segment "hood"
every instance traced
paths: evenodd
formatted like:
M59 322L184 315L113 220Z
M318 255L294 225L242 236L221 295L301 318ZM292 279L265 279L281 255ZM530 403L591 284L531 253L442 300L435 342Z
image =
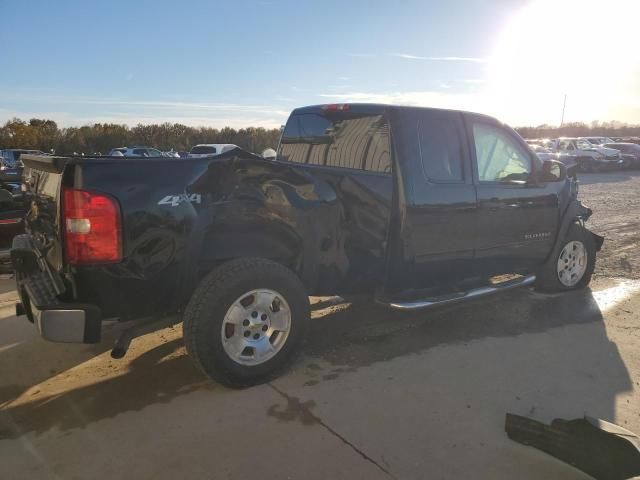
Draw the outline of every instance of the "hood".
M612 156L617 156L621 153L618 150L610 148L599 146L594 146L594 150L604 155L609 157Z

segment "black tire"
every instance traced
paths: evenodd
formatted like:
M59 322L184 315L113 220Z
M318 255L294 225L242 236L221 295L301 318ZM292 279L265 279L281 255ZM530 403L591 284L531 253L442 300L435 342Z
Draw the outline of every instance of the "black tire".
M225 385L237 388L251 386L268 380L284 367L303 341L310 318L309 300L304 288L298 277L292 271L279 264L262 258L244 258L230 261L218 267L204 278L189 302L184 314L183 333L187 351L195 363L206 375ZM222 335L222 326L225 315L232 304L245 293L266 287L280 293L287 303L291 312L291 326L285 342L275 356L261 364L249 366L237 363L224 351Z
M596 247L592 234L582 226L576 223L570 227L564 240L561 241L549 259L538 273L535 286L539 291L554 292L558 292L578 289L583 288L589 284L595 267L596 253ZM580 241L585 247L587 255L587 261L586 268L581 278L575 285L569 286L563 284L560 280L557 269L557 264L562 251L567 244L573 241Z

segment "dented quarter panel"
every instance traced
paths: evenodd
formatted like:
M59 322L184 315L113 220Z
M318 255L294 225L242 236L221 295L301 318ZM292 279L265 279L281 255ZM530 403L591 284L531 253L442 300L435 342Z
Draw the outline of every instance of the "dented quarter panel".
M76 162L72 182L74 187L107 193L118 200L122 211L124 260L120 264L73 267L65 275L69 288L67 295L81 301L101 305L105 314L129 318L180 311L203 275L225 260L240 256L261 256L274 259L297 271L311 294L332 294L337 292L364 291L383 280L393 180L389 175L268 161L238 149L216 157L196 159L90 159Z

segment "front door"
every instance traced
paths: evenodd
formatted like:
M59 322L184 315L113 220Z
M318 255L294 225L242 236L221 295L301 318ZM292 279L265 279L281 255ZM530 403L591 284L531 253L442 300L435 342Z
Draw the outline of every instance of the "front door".
M540 167L539 161L516 133L496 122L484 117L468 115L468 129L472 135L474 148L473 154L474 178L476 184L478 199L475 242L476 265L482 275L491 275L532 270L543 260L552 248L559 222L559 204L556 184L545 184L536 182L536 172Z

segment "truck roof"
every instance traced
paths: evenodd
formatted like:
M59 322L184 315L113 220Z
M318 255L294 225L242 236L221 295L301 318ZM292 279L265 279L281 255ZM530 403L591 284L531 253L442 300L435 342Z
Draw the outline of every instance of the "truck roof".
M485 114L474 112L452 109L448 109L431 107L400 105L392 104L370 103L348 103L320 104L300 107L293 110L291 114L331 112L349 112L365 114L381 114L390 110L418 110L429 111L458 112L468 114L497 121L495 118Z

